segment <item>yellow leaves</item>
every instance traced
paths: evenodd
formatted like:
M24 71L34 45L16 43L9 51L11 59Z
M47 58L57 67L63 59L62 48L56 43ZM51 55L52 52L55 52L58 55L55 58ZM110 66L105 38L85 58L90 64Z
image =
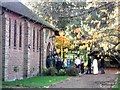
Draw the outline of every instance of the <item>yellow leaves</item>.
M116 33L120 33L120 26L119 25L115 25L115 29L114 32Z
M105 16L103 19L102 17L102 20L106 20Z
M69 47L70 43L70 41L68 37L64 36L56 36L55 42L55 46L58 48L60 48L62 45L63 49L65 47Z
M95 32L93 35L93 40L95 41L103 36L103 34L98 32Z
M80 46L79 48L80 50L85 49L85 46Z
M94 20L93 22L94 24L100 22L98 20Z
M71 44L70 49L72 49L76 46L72 45Z
M56 52L59 53L60 53L60 49L56 49Z
M72 42L76 45L79 44L79 40L75 40Z
M100 21L97 25L97 28L101 28L100 27L101 22Z
M104 9L103 11L103 9L99 11L107 13L107 10Z
M81 34L79 33L78 32L77 38L80 38Z
M89 14L86 18L86 20L90 19L91 17Z
M74 32L79 33L81 32L81 29L80 28L76 28L74 31Z
M65 34L63 33L65 32L61 31L59 32L60 36L63 36Z
M64 52L68 53L66 52L68 52L68 48L67 48L63 50L65 51Z
M78 38L74 37L74 41L75 40Z
M91 35L93 35L93 31L91 29L88 33Z
M110 22L107 22L109 27L112 26L112 21L108 21Z
M115 49L118 50L120 50L120 44L118 44Z
M109 43L107 42L103 42L99 43L101 48L102 46L105 51L109 48L108 47Z
M89 42L88 40L84 40L84 41L81 42L85 44Z
M97 51L98 51L98 47L95 47L94 50Z
M68 37L64 36L64 32L60 32L60 36L56 36L55 41L55 47L58 54L61 50L61 58L63 58L63 52L66 51L64 52L68 52L68 49L64 49L64 51L63 50L63 48L66 48L70 46L70 41Z
M84 45L79 47L80 50L87 48L88 48L88 44L86 44Z
M106 37L108 35L104 33L103 36L104 37Z
M87 51L90 51L90 47L87 47Z

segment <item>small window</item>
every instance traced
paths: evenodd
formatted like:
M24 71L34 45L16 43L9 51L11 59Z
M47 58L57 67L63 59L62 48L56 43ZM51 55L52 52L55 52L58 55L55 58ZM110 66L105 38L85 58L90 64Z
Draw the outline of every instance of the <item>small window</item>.
M14 47L16 47L16 42L17 30L17 23L15 19L14 26Z
M9 48L11 44L11 19L9 17Z
M35 28L33 28L33 52L35 49Z
M37 30L37 52L39 48L39 30Z
M19 31L19 46L21 49L22 45L22 24L20 22Z

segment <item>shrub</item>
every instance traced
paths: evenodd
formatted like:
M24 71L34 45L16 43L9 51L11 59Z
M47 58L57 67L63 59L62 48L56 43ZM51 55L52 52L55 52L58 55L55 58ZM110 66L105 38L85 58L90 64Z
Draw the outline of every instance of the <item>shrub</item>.
M65 69L60 69L58 73L56 74L59 76L65 76L66 74L66 73Z
M42 74L45 76L47 76L49 73L47 68L43 68L43 70Z
M66 74L69 76L77 76L78 75L78 71L75 67L71 67L67 69L66 70Z
M57 72L56 68L55 67L52 67L48 68L48 70L46 70L45 74L48 75L55 76Z

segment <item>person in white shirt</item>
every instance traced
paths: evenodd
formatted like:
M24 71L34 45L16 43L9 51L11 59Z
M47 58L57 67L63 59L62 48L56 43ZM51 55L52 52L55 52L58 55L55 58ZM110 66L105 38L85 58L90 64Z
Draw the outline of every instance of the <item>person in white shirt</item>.
M67 68L67 63L68 61L66 57L63 62L64 64L64 68Z
M74 61L76 67L78 71L79 73L80 71L80 66L81 62L79 58L80 57L76 57L75 59L75 63Z

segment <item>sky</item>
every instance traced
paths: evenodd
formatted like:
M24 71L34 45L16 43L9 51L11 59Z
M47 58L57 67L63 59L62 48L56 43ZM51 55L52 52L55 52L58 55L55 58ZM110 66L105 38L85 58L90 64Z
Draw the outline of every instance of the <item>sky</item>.
M20 2L25 3L31 0L19 0Z

